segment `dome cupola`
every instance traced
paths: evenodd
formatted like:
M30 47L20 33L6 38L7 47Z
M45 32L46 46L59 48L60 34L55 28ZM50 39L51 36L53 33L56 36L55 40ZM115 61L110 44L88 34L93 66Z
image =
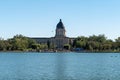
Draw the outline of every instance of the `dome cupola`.
M56 33L55 37L66 37L65 31L66 33L65 29L64 24L63 25L61 18L60 20L56 27Z
M64 23L63 25L61 18L60 20L56 27L58 28L56 29L64 29Z

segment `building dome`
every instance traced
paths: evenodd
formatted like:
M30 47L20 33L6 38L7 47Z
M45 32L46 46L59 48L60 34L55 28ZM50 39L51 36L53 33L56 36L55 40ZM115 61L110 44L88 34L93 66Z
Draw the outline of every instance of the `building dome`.
M65 29L61 19L60 18L60 22L57 24L56 28L57 26L57 29Z
M57 25L56 28L56 33L55 37L66 37L66 36L65 32L66 34L65 28L63 24L61 18L60 21Z

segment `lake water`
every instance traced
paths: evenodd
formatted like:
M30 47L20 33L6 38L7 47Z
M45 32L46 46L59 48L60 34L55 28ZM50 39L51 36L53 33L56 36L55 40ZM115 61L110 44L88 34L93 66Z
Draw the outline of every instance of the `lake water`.
M102 53L104 54L96 53L9 53L2 53L1 51L0 56L0 80L120 80L120 54L118 53Z

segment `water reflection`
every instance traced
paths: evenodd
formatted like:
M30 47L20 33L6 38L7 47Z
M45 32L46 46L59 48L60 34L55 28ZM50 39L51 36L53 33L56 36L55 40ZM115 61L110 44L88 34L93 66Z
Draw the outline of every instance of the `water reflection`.
M105 54L89 53L82 53L78 54L73 53L69 54L59 54L61 53L56 54L52 53L38 54L32 54L34 53L28 54L29 53L23 54L12 54L14 53L8 54L2 54L1 52L0 57L0 80L120 80L120 59L120 54L113 54L115 53L107 54L109 53Z

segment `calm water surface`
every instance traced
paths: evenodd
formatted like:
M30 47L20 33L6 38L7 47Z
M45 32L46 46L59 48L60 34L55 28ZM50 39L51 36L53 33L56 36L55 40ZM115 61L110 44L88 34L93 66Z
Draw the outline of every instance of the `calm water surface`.
M106 53L102 54L98 53L69 53L71 54L65 53L43 53L2 53L1 51L0 56L0 80L120 80L120 54L118 53Z

